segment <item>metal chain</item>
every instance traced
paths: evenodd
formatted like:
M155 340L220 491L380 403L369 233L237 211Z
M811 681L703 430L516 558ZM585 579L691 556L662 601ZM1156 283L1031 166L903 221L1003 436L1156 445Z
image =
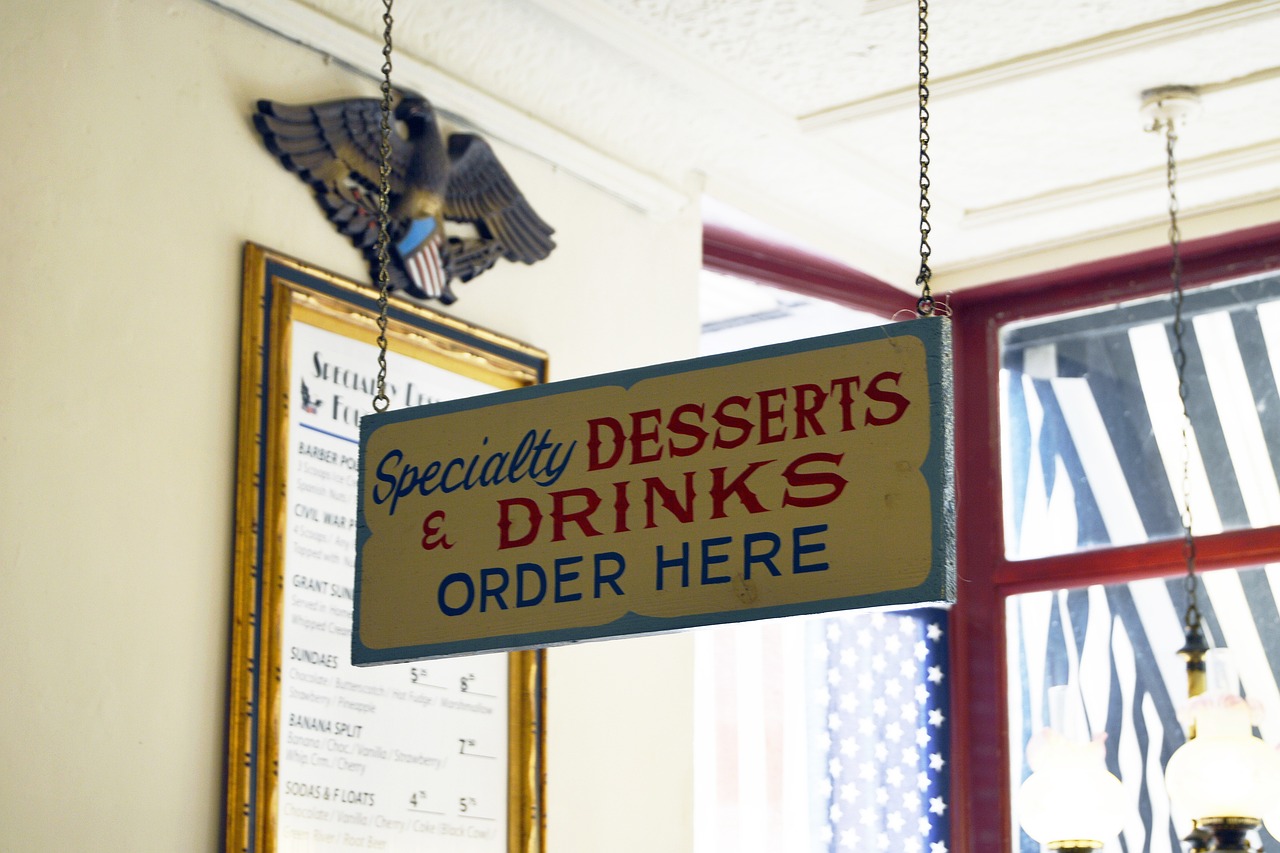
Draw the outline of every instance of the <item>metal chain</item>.
M386 393L389 272L389 209L391 158L391 111L392 89L391 82L392 60L392 0L383 0L384 44L382 52L384 59L382 67L380 146L377 255L379 292L377 325L379 334L376 341L379 347L376 392L372 404L374 412L385 412L391 403Z
M929 264L931 249L929 242L931 228L928 218L931 206L928 196L930 181L928 175L930 160L928 149L930 138L928 131L929 114L928 110L929 90L928 45L927 0L918 0L918 99L919 123L920 253L920 270L915 283L921 289L921 296L917 303L917 312L920 317L931 316L935 310L935 303L930 291L931 270Z
M1177 139L1176 120L1171 117L1163 120L1166 140L1166 181L1169 200L1169 222L1168 237L1172 251L1171 276L1174 311L1173 329L1175 344L1174 358L1178 383L1178 392L1182 410L1182 519L1184 531L1184 553L1187 571L1184 581L1187 603L1184 620L1186 629L1200 630L1201 614L1198 604L1198 580L1196 574L1196 546L1192 535L1190 421L1187 403L1189 386L1186 377L1187 355L1184 343L1185 323L1183 317L1182 261L1180 248L1181 234L1178 220L1179 204L1177 193L1177 170L1175 147Z

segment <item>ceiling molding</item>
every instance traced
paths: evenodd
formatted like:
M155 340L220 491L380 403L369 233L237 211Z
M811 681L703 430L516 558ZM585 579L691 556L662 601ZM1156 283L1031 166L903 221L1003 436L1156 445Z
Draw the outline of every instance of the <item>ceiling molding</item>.
M995 63L948 76L932 78L929 85L931 96L949 96L991 88L1037 75L1120 55L1127 52L1174 42L1218 30L1244 26L1275 17L1280 11L1280 0L1234 0L1218 6L1114 32L1101 36ZM917 101L917 88L914 84L800 117L797 123L807 132L821 131L887 112L913 108Z
M1167 246L1168 217L1158 213L1121 227L1103 228L1010 251L947 265L934 271L933 287L936 293L949 293L1072 266L1084 258L1109 258L1155 247ZM1199 207L1181 214L1178 220L1185 240L1192 240L1237 231L1264 223L1280 223L1280 191L1266 190L1245 198L1237 198Z
M1280 78L1280 67L1274 66L1255 71L1242 76L1216 82L1200 84L1194 87L1201 96L1267 82Z
M1164 186L1166 179L1165 165L1117 176L1089 184L1066 187L981 208L966 210L963 217L963 225L974 227L997 225L1031 216L1046 214L1076 206L1108 201L1123 196ZM1204 180L1280 162L1280 139L1274 139L1251 145L1178 162L1179 178L1184 181Z
M403 51L395 55L396 84L426 93L442 112L459 119L469 127L552 164L637 209L656 216L672 216L683 209L692 201L689 195L652 176L603 153L573 137ZM355 29L294 0L205 0L212 5L334 59L371 78L381 79L381 39Z

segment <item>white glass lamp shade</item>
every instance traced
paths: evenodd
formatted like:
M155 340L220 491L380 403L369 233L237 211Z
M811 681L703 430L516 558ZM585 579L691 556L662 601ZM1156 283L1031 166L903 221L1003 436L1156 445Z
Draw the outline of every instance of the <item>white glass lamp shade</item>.
M1263 817L1264 825L1271 834L1278 839L1280 839L1280 797L1276 797L1271 800L1268 810L1264 812ZM1280 746L1276 746L1276 751L1275 760L1280 763Z
M1269 810L1276 817L1274 809L1280 797L1280 754L1252 734L1252 716L1249 704L1239 696L1223 692L1214 692L1195 697L1189 706L1195 718L1196 736L1178 749L1170 759L1166 769L1166 786L1175 812L1203 823L1225 818L1263 820Z
M1021 786L1018 797L1018 815L1023 828L1034 840L1052 847L1100 847L1119 833L1124 821L1126 800L1121 782L1106 769L1102 738L1083 743L1072 741L1051 729L1044 729L1032 738L1028 746L1028 759L1033 772Z

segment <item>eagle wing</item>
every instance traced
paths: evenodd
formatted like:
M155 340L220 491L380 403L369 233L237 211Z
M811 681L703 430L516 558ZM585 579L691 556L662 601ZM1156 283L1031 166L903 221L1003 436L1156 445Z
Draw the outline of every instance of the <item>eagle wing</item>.
M307 105L289 105L260 99L253 121L267 148L290 170L298 174L312 189L318 202L334 225L365 254L373 269L377 269L378 199L380 182L381 102L373 98L358 98ZM390 189L393 196L403 193L412 153L411 145L393 130L390 136ZM394 256L388 266L390 288L404 291L414 286ZM391 220L389 234L392 244L402 237L406 223Z
M350 178L376 194L380 183L381 102L373 98L358 98L307 105L288 105L260 99L254 122L268 148L291 170L310 183L317 181L337 185ZM393 131L390 136L391 189L394 194L402 191L412 151L410 144Z
M554 230L538 216L516 186L486 141L476 135L462 133L451 135L448 140L449 178L446 190L444 213L447 219L473 222L484 239L496 242L503 257L509 260L531 264L548 256L556 244L551 239Z

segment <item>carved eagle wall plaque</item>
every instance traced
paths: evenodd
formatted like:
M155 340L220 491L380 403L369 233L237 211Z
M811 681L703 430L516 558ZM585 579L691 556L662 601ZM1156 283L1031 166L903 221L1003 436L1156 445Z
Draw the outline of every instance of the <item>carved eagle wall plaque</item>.
M450 284L455 280L466 282L493 266L499 258L531 264L547 257L554 248L553 229L532 209L484 139L468 132L443 135L430 102L419 96L404 96L393 112L404 133L391 132L389 285L392 289L422 300L436 299L447 305L457 300ZM253 121L267 148L289 169L307 182L330 221L362 251L377 282L378 197L381 132L381 101L372 97L303 105L288 105L260 99Z

